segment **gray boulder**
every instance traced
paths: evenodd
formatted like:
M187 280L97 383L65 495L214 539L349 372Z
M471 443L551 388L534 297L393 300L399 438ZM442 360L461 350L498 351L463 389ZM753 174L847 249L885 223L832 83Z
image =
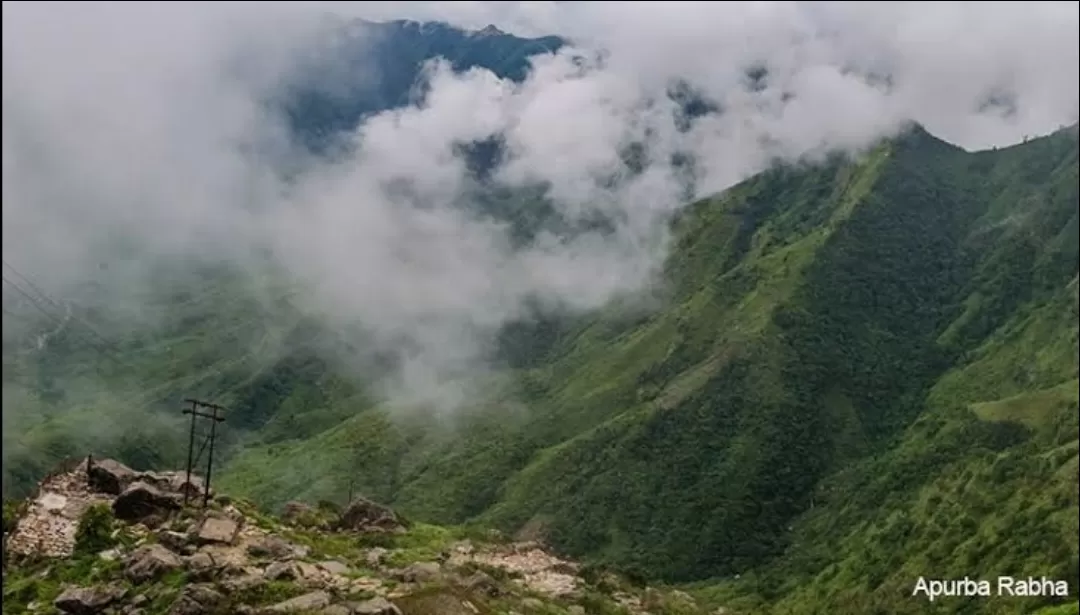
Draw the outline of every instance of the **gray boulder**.
M121 600L126 594L126 590L118 585L107 585L94 587L72 587L67 589L53 602L53 606L62 613L74 615L94 615L102 612L111 605Z
M295 567L291 562L274 562L267 566L263 574L267 580L295 580L298 575Z
M204 518L196 530L195 535L196 541L200 544L220 544L229 545L233 544L240 530L240 524L233 519L208 516Z
M126 488L113 503L113 511L117 519L132 522L140 521L150 517L164 517L181 508L181 500L176 494L168 493L144 482L135 482Z
M98 492L114 495L119 495L129 484L135 480L136 472L118 461L110 459L102 459L100 460L91 460L88 472L88 481L92 489Z
M206 615L215 612L215 608L224 601L224 596L209 585L187 585L169 609L168 615Z
M401 570L397 571L393 574L394 578L403 582L410 583L423 583L436 580L442 577L442 570L439 564L432 562L416 562Z
M277 560L285 560L306 557L309 552L307 547L295 544L287 540L275 535L269 535L259 539L248 546L246 551L253 557L260 557L269 558Z
M267 613L299 613L321 609L328 607L331 603L332 599L329 593L325 591L314 591L273 605L265 609Z
M124 572L125 576L134 583L143 583L157 578L171 571L182 568L183 563L179 556L159 544L149 544L138 548L126 559Z
M357 603L352 603L349 605L352 615L402 615L401 610L396 606L383 597L378 597Z
M211 554L201 551L193 554L185 560L188 572L193 579L201 581L208 581L216 577L219 572L219 568Z
M406 523L390 508L361 497L355 499L346 507L336 525L338 529L365 531L400 531L406 527Z

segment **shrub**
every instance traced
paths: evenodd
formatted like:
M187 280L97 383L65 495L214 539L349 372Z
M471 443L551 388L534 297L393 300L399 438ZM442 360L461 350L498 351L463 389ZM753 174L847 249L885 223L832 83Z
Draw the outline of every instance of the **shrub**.
M18 509L21 503L19 500L11 500L5 499L3 502L3 529L4 533L8 533L14 530L17 518Z
M95 554L111 548L117 544L117 540L113 535L114 517L110 506L102 504L96 504L87 509L80 519L76 535L75 550L76 556Z

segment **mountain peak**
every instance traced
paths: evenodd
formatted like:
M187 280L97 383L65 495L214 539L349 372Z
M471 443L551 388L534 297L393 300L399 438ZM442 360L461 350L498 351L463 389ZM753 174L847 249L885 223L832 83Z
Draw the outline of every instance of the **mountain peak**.
M928 152L935 151L960 150L963 149L936 136L928 130L919 122L912 120L899 130L891 140L894 145L898 147Z
M475 32L473 36L480 37L484 37L505 35L506 33L498 28L494 24L489 24L480 30Z

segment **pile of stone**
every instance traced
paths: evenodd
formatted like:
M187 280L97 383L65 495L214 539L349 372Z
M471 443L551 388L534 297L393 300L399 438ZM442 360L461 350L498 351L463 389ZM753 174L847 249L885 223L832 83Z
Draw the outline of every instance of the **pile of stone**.
M443 600L430 612L472 614L477 608L458 593L502 599L510 590L483 570L498 567L526 591L567 599L576 597L580 589L576 566L549 554L538 542L477 549L467 542L460 543L434 560L395 567L393 552L383 548L358 549L352 560L344 561L312 557L311 549L294 541L305 535L283 527L280 535L249 521L241 511L224 499L195 514L182 513L184 496L201 496L202 483L175 472L137 472L112 459L93 460L49 477L17 526L10 545L13 551L62 557L72 554L79 519L92 503L107 503L131 540L97 556L119 563L125 583L109 582L87 587L67 586L51 606L63 614L148 615L151 604L160 604L164 586L158 582L176 572L183 572L188 584L172 598L166 615L318 613L322 615L402 615L393 601L411 600L431 586L451 586L457 589L423 598ZM363 498L356 498L338 516L297 503L288 505L284 520L320 518L321 532L405 532L408 522L390 508ZM259 587L287 580L300 595L265 607L238 604L236 596L259 594ZM55 540L34 542L35 537L50 535ZM365 601L349 599L359 595L376 596Z
M89 464L88 477L91 488L97 492L116 497L112 504L115 517L127 521L138 521L151 526L163 521L181 508L184 498L197 498L203 494L204 487L200 478L193 476L188 480L183 472L137 472L113 459L96 460Z
M96 504L109 504L118 519L154 527L180 510L185 493L189 496L201 494L203 490L202 481L194 475L189 482L181 472L137 472L115 460L88 458L51 474L39 485L36 496L30 499L7 540L8 553L15 556L68 557L73 554L79 521L89 507Z
M452 566L480 565L484 567L501 569L507 573L520 585L532 591L553 597L572 598L578 596L581 583L578 565L553 555L540 542L524 542L479 550L466 541L452 547L448 560Z
M177 518L164 522L150 535L145 535L129 553L116 550L100 554L102 558L117 559L122 565L123 575L135 588L127 591L115 583L94 587L68 587L52 606L67 614L112 613L119 615L147 615L148 597L138 592L175 571L185 571L190 582L175 599L167 611L169 615L207 615L227 609L240 614L257 615L283 613L317 612L329 615L400 615L400 610L384 598L356 602L342 601L339 596L383 589L380 581L359 576L350 566L337 561L311 562L303 560L311 554L308 548L254 526L234 506L202 511L198 518L185 521ZM232 604L229 595L280 580L292 581L308 592L274 605L260 607ZM137 483L122 488L127 494Z
M89 486L85 464L79 464L70 470L52 473L39 485L36 496L28 501L6 544L8 554L19 556L35 555L44 557L59 558L68 557L73 553L79 521L86 510L95 503L110 503L112 498L96 492Z
M397 569L388 562L389 550L377 547L361 551L359 569L339 560L313 560L309 548L250 523L233 506L203 511L196 520L171 519L138 542L131 551L113 550L100 556L121 561L123 577L134 586L128 590L115 583L91 587L69 587L52 605L63 614L102 613L121 615L147 615L148 596L142 592L174 571L184 571L190 582L167 609L167 615L208 615L227 611L241 615L266 615L286 613L318 613L322 615L401 615L401 610L392 602L434 583L451 583L471 593L497 597L505 593L499 584L488 574L472 569L461 575L440 562L417 562ZM231 603L231 597L276 581L290 581L304 594L267 606L254 606ZM375 595L367 600L351 600L347 597L360 594ZM369 576L369 569L379 570L379 576ZM452 600L452 592L439 599ZM140 523L132 528L144 531Z

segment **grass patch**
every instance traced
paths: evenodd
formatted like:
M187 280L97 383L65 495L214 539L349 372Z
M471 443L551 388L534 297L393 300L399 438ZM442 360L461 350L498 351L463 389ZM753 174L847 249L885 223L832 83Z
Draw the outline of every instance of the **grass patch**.
M1040 430L1049 425L1058 412L1067 409L1075 410L1080 399L1080 381L1072 380L1049 389L1019 394L1002 400L972 404L971 409L980 419L988 421L1011 421L1023 424L1035 430Z
M85 555L70 559L57 561L43 560L22 562L16 566L10 566L5 572L3 588L3 613L24 613L26 605L32 602L51 604L62 592L66 586L90 586L116 579L122 569L120 562L103 560L94 555Z

